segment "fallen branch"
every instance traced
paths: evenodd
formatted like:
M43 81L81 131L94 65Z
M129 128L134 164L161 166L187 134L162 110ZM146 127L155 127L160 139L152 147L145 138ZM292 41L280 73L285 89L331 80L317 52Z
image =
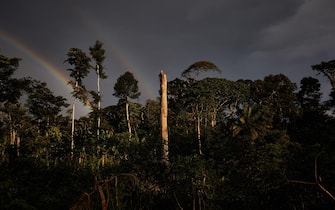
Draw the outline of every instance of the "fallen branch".
M286 180L290 183L295 183L309 185L316 185L318 187L325 193L334 201L335 201L335 196L328 190L323 186L321 185L320 180L320 176L318 176L318 169L317 160L319 155L320 154L316 155L314 162L314 174L315 182L311 182L299 180Z

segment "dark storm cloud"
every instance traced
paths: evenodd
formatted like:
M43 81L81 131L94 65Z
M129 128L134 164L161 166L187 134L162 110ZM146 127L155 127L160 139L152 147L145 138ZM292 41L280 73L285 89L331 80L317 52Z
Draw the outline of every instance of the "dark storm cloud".
M335 34L335 29L333 24L335 23L335 15L329 15L335 7L335 1L327 1L321 0L319 1L309 1L301 7L297 14L291 18L278 24L275 24L265 30L263 34L264 38L258 43L258 47L267 50L285 50L288 48L296 48L292 51L292 55L301 53L302 55L308 52L313 55L321 50L327 50L328 47L332 47L330 40Z
M81 0L46 1L38 0L33 1L13 0L2 2L3 10L0 14L0 29L27 44L46 57L52 63L63 69L66 75L66 68L63 63L67 50L71 47L78 47L86 50L98 39L106 44L109 59L106 65L110 76L105 83L110 93L117 77L121 75L125 70L118 61L114 52L118 50L127 62L131 62L136 71L142 73L152 87L157 87L153 92L158 93L158 73L160 69L166 70L170 80L180 76L180 73L192 63L199 60L208 60L217 64L223 71L222 77L230 79L260 79L270 74L284 73L296 82L306 75L313 75L310 65L326 60L334 59L335 15L333 11L335 7L335 1L331 0L215 0L155 1L151 0L133 1Z
M313 75L310 66L323 60L327 61L334 58L334 45L331 41L335 35L335 31L333 26L335 22L335 17L332 13L332 8L335 8L335 1L328 1L323 0L319 1L306 1L293 16L285 20L269 26L260 33L259 40L254 44L253 49L249 56L249 62L259 62L275 66L285 73L296 78L308 74Z

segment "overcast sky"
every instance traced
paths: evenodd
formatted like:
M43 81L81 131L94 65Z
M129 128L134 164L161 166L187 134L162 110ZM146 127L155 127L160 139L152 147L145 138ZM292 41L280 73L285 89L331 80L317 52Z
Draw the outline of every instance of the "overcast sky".
M108 78L102 81L103 106L116 104L117 100L112 96L114 84L118 77L128 71L132 72L139 82L141 93L140 102L144 103L146 99L158 97L159 83L158 74L162 68L170 81L180 76L181 72L194 62L204 60L213 62L222 70L221 74L208 75L232 80L243 79L261 79L271 74L284 74L299 85L300 80L306 76L316 77L324 84L323 89L331 88L325 78L317 75L310 66L321 62L335 59L335 0L168 0L143 0L137 1L121 0L11 0L1 2L0 25L0 53L10 57L19 57L23 59L17 73L18 77L29 76L48 83L49 88L57 95L62 95L71 101L69 90L50 73L50 69L56 69L68 78L69 73L66 69L70 67L63 63L70 48L75 47L87 51L98 40L104 43L107 58L104 64ZM96 90L96 75L92 73L86 81L86 85L92 90Z

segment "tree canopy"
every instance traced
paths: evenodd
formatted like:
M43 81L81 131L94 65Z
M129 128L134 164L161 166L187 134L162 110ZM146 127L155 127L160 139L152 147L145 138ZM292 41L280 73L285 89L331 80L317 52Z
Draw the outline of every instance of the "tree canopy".
M138 87L138 82L135 78L133 74L130 72L126 72L117 79L117 81L114 86L114 91L113 95L119 98L120 98L127 99L125 98L137 99L140 95L140 93Z
M218 77L196 78L200 73L206 75L207 71L220 71L215 64L207 61L200 61L192 64L181 73L181 78L170 79L167 84L168 115L167 120L169 164L162 164L161 117L161 103L159 99L149 99L143 104L131 101L140 97L139 82L130 71L118 76L113 93L106 93L106 97L115 96L119 101L101 108L97 105L88 114L77 119L72 118L63 110L69 105L63 96L56 96L48 87L48 83L30 78L16 78L14 73L20 67L18 59L0 55L0 209L195 209L335 209L335 168L335 143L334 90L328 99L322 100L321 84L317 78L309 77L302 78L299 87L284 74L268 75L261 79L254 80L242 79L234 81ZM99 91L87 91L84 78L89 77L89 70L104 70L105 51L101 42L97 41L94 46L89 48L89 57L82 49L70 48L65 62L71 66L69 70L74 97L94 104L100 101ZM332 75L334 61L313 65L312 69ZM76 129L72 129L75 121Z
M214 71L221 73L221 70L213 63L209 61L199 61L192 64L186 69L183 71L181 75L184 77L188 78L192 78L191 74L195 74L195 77L197 77L201 72Z

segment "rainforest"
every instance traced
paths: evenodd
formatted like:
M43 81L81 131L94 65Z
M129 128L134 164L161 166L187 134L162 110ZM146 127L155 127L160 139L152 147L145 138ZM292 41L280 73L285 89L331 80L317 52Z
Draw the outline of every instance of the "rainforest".
M137 78L129 71L119 76L111 93L117 98L119 103L101 107L100 81L107 77L104 71L105 51L101 42L97 41L94 45L88 48L88 53L78 48L70 48L64 58L72 89L73 101L68 101L62 96L55 96L46 83L29 77L15 78L15 72L20 66L21 59L0 54L0 209L69 209L73 210L86 209L118 210L125 209L190 209L195 210L226 209L335 209L335 115L335 61L321 61L307 69L327 78L331 88L329 96L323 94L319 80L315 77L303 77L298 85L283 74L270 75L258 80L241 79L234 81L217 77L202 77L209 71L222 71L211 61L199 61L180 71L180 77L174 79L168 78L165 88L158 90L160 97L147 100L143 105L135 100L140 96ZM84 80L90 71L96 72L97 90L88 90ZM73 118L78 102L90 107L90 113L79 118ZM162 104L163 94L168 102L165 110ZM167 114L164 129L162 111ZM157 71L157 78L165 73Z

